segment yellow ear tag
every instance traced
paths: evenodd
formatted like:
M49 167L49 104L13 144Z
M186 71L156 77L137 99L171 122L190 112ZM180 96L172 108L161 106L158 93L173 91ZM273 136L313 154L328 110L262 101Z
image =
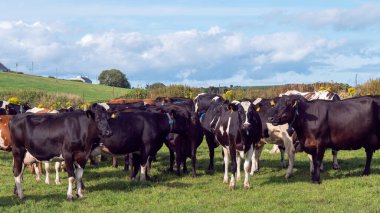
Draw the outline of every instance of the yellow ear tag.
M116 118L116 116L117 115L113 114L112 113L111 118L115 119L113 118Z
M275 103L272 99L270 102L271 107L272 106L276 105L275 104Z
M233 109L230 109L231 114L233 111Z
M260 107L259 106L256 110L258 113L260 111Z

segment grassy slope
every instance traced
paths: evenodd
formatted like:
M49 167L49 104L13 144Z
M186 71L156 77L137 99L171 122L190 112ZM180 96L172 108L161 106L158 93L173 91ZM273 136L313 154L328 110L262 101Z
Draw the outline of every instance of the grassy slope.
M229 191L228 186L222 183L223 174L222 161L220 147L216 150L216 173L212 175L205 173L208 163L208 150L205 141L198 151L198 178L193 178L189 175L178 177L167 173L168 159L168 153L166 148L161 149L158 156L158 162L154 162L152 172L153 182L145 182L131 181L120 167L116 169L109 166L111 162L103 162L99 169L89 166L85 169L84 178L87 189L82 200L75 199L72 203L65 201L67 186L67 173L61 173L62 182L60 186L52 185L48 186L41 182L37 183L32 175L27 171L24 177L24 183L25 201L19 201L13 194L14 183L11 166L12 162L10 153L0 152L0 212L8 211L55 212L194 212L241 212L245 211L252 212L372 212L380 212L380 206L378 202L380 193L379 183L380 165L380 157L377 153L374 156L371 176L365 177L360 176L365 163L365 154L363 150L353 151L343 151L339 153L340 163L343 169L339 171L331 170L331 162L332 158L330 152L326 153L325 162L326 172L322 173L322 185L317 185L309 183L308 159L304 153L296 154L296 161L295 176L287 181L284 177L286 170L280 168L279 155L272 155L266 152L262 154L261 170L259 174L250 178L253 188L249 190L242 189L242 182L238 183L236 191ZM50 181L54 183L52 176Z
M38 90L55 93L69 93L78 95L85 98L86 101L104 100L109 99L120 96L124 94L128 93L128 89L119 88L115 88L103 85L87 84L79 82L52 79L52 78L34 76L30 75L23 75L12 73L8 73L0 72L0 91L11 91L16 89L25 90Z

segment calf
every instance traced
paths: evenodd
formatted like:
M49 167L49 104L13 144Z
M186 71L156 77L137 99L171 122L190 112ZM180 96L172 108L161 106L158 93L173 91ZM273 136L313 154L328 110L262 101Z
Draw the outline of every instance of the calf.
M15 179L15 192L21 200L24 196L22 186L22 179L24 168L24 164L30 164L39 161L48 161L55 158L63 159L67 170L69 184L67 194L67 199L72 200L73 196L72 187L74 181L76 178L77 192L79 197L83 197L81 181L84 168L90 153L93 143L98 143L101 137L106 137L111 135L112 133L107 120L108 115L103 107L94 103L87 112L77 112L57 114L28 114L30 113L16 115L10 122L10 126L12 145L12 152L14 161L13 172Z
M337 150L341 149L346 150L359 149L364 147L367 155L366 163L363 175L370 175L370 168L373 152L380 148L380 130L379 128L380 116L379 112L380 108L380 96L370 96L348 99L340 101L326 101L322 100L308 101L301 96L283 96L276 105L272 116L267 120L275 125L281 125L287 123L295 129L302 148L305 152L312 155L314 168L311 172L313 182L320 183L320 166L322 162L326 148L331 148ZM360 125L357 125L359 121Z

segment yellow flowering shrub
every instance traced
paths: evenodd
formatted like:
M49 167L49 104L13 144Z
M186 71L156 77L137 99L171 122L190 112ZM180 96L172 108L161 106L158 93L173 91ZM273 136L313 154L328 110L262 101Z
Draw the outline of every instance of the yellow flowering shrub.
M17 97L11 97L13 98L9 98L8 101L10 103L15 104L19 104L17 105L21 104L21 100Z

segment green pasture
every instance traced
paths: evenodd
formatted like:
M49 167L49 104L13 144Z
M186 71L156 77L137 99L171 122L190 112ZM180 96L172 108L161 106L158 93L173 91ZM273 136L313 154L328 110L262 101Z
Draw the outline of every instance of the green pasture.
M123 171L121 166L117 169L110 166L111 162L102 162L99 168L88 165L84 173L84 179L86 186L83 199L76 199L72 202L66 201L67 181L67 173L61 173L62 185L54 185L54 175L51 176L51 185L45 185L43 181L37 182L30 172L26 171L24 177L24 190L25 198L20 202L13 193L14 181L12 173L12 162L11 153L0 152L0 212L380 212L380 157L378 153L374 154L372 170L372 175L364 177L360 176L365 164L365 155L364 150L350 151L341 151L338 155L342 170L336 171L331 169L332 159L331 153L327 152L324 160L326 171L321 174L322 184L314 184L310 183L308 158L305 153L297 153L294 177L287 180L284 178L286 171L280 167L280 154L270 154L264 151L262 155L261 170L257 175L250 177L252 188L248 190L244 190L240 181L237 185L237 189L233 191L229 190L227 185L222 183L223 175L223 163L220 147L216 149L216 171L213 175L206 172L208 164L208 150L205 141L198 150L198 176L194 178L189 174L178 177L167 172L169 155L166 146L160 150L157 157L157 162L153 163L151 173L152 181L143 182L130 180L127 173ZM189 169L191 169L190 160L188 160ZM270 149L271 145L265 148Z
M32 90L43 91L51 93L61 93L74 94L79 96L83 98L84 100L89 102L99 100L107 100L118 97L128 94L132 90L128 89L120 88L101 85L91 84L66 80L61 80L52 78L21 74L0 72L0 92L4 91L27 90L28 91Z

